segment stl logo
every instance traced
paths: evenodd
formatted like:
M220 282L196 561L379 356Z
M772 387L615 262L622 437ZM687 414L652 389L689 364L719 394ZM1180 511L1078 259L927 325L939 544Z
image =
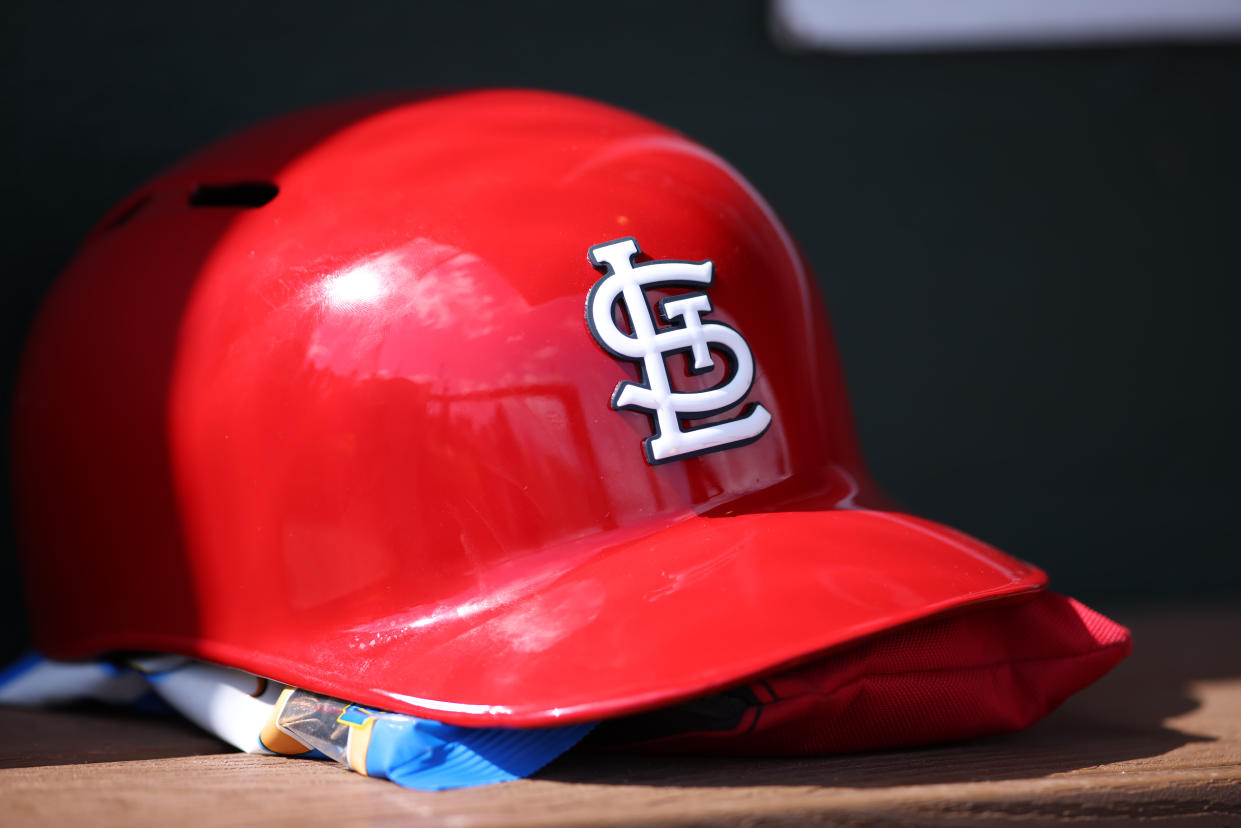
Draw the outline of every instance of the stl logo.
M713 307L704 291L713 281L713 263L663 260L634 264L633 259L641 251L635 239L625 238L593 246L587 251L590 262L606 274L590 289L586 303L586 321L591 333L602 348L613 356L638 362L642 382L619 382L611 398L611 408L642 411L653 417L654 435L642 441L648 462L655 464L746 444L760 437L771 423L771 414L759 403L752 403L736 418L697 427L682 428L682 418L699 418L721 413L739 404L747 395L754 379L754 361L750 348L740 333L726 324L701 320ZM698 392L672 391L665 360L668 355L687 351L692 358L691 374L704 374L714 367L712 348L724 355L727 366L725 382ZM667 326L660 330L648 304L644 289L660 287L700 287L704 290L659 300L659 318ZM622 332L614 320L613 305L621 300L633 333Z

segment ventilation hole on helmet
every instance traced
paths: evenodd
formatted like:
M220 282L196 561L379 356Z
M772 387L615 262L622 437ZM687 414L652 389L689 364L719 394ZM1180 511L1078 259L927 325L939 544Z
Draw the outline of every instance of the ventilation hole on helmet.
M191 193L187 202L194 207L237 207L256 208L264 206L275 198L279 191L275 183L262 181L245 181L222 184L198 185Z
M98 232L103 232L110 231L124 224L134 217L151 199L151 194L147 193L136 198L129 204L125 206L116 213L114 217L100 228Z

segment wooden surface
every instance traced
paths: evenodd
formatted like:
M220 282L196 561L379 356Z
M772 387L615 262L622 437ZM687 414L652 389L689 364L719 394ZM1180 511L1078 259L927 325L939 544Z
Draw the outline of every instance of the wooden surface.
M460 791L421 794L362 777L332 763L236 754L184 724L100 711L46 713L0 709L0 825L403 825L738 824L931 822L936 824L1153 821L1168 823L1241 825L1241 606L1223 603L1194 609L1102 607L1134 629L1136 648L1132 659L1040 724L1020 734L940 747L804 760L723 760L568 755L531 780Z

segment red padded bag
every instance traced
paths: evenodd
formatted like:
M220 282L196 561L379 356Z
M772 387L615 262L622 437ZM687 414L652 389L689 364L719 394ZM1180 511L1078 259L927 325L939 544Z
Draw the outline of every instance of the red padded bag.
M808 755L913 746L1015 731L1039 721L1075 692L1095 681L1131 652L1130 631L1069 597L1044 592L1023 601L987 605L873 637L859 644L725 692L678 706L604 723L592 739L597 744L655 752L754 755Z

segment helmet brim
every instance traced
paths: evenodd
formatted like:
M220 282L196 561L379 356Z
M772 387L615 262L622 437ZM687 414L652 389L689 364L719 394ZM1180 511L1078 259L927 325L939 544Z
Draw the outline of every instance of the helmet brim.
M825 511L789 511L719 517L691 516L672 526L610 546L539 555L542 568L536 572L528 561L505 583L481 584L478 595L376 621L328 640L283 641L279 653L204 637L172 648L246 669L284 682L353 701L463 725L548 726L625 715L707 694L916 621L976 604L1033 593L1046 587L1045 573L960 532L898 512L842 509Z

